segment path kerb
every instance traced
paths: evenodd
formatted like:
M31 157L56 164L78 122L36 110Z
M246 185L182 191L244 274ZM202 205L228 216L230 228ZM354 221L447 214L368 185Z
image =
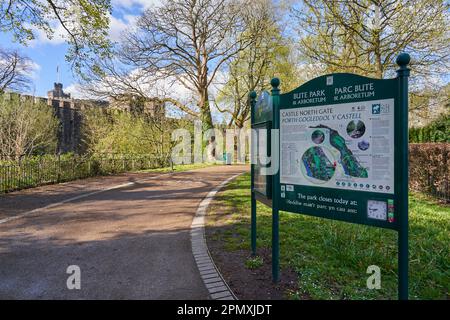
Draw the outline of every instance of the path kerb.
M202 280L209 292L211 299L218 300L238 300L220 273L211 256L206 243L205 234L205 219L209 205L219 191L232 180L242 174L237 174L227 179L207 194L200 204L191 225L191 242L193 255L200 273Z

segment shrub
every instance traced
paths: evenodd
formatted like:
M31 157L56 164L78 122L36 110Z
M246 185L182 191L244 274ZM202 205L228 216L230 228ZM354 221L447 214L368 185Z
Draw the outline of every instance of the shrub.
M450 113L446 115L443 115L439 118L426 126L418 128L410 128L409 133L409 142L412 143L440 142L450 142Z
M449 178L450 156L450 143L418 143L416 144L410 144L409 151L409 185L411 189L431 194L440 198L446 201L450 201Z
M13 94L2 94L0 97L0 158L5 159L13 159L17 160L21 157L26 156L43 155L41 154L52 153L56 150L58 121L54 115L52 109L41 101L36 101L32 98L28 98Z

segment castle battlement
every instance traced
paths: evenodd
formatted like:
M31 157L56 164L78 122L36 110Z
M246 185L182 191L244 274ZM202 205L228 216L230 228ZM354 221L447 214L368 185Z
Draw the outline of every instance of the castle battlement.
M98 108L107 112L131 112L135 114L145 114L154 117L165 116L165 110L164 105L132 95L122 95L108 101L102 100L76 99L72 98L70 93L63 92L63 84L59 83L54 83L54 89L47 92L47 97L39 97L9 92L6 96L18 95L22 99L32 101L35 103L44 103L53 108L53 112L60 122L60 126L58 134L58 149L60 153L73 152L77 153L80 152L82 138L81 135L81 129L83 121L83 110L87 110L93 108Z

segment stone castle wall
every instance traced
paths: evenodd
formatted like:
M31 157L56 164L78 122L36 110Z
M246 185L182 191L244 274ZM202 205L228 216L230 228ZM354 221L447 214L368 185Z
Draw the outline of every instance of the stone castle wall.
M46 104L52 108L55 115L58 119L60 123L58 134L58 152L63 153L71 152L78 153L83 153L82 133L83 117L83 111L90 108L100 108L107 111L119 110L125 112L141 112L149 114L152 116L164 116L164 107L161 105L157 105L151 102L145 102L143 107L136 110L134 100L126 97L118 102L83 100L75 99L71 98L69 94L64 93L62 89L62 84L55 83L54 90L48 91L48 98L20 95L25 99L31 99L37 102L39 101Z
M69 152L80 153L82 144L81 141L82 114L80 106L73 101L62 99L47 99L47 104L52 107L55 115L60 120L60 127L58 131L58 149L60 153L65 153Z

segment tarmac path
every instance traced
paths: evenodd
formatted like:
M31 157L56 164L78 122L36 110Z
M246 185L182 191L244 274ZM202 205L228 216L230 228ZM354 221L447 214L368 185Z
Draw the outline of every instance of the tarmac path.
M114 177L96 178L16 192L0 197L0 299L209 299L209 294L201 279L192 254L190 238L190 226L198 206L207 193L229 177L249 169L245 166L214 166L185 172L165 174L126 174ZM67 268L73 265L80 267L80 289L69 290L66 283L71 274L67 274ZM104 187L123 186L98 193ZM29 211L44 206L48 207L38 211Z

